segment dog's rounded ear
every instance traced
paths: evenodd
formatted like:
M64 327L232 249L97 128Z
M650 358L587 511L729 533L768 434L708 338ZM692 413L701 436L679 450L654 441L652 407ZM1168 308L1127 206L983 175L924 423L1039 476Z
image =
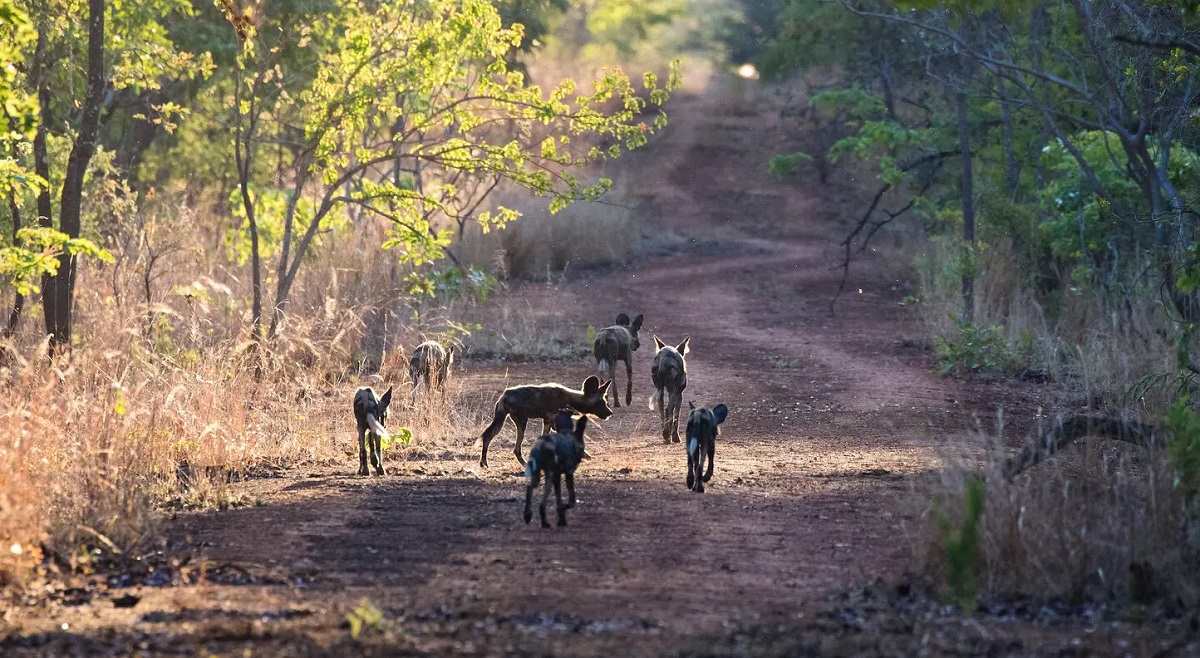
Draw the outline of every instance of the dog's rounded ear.
M620 326L630 326L630 319L628 315L624 313L621 313L617 316L614 324Z
M718 404L713 410L714 417L718 425L722 423L726 418L729 410L725 404Z
M690 334L675 348L681 355L685 355L689 353Z
M653 337L655 344L656 350L660 350L667 345L659 338L655 335Z
M583 383L583 393L588 394L593 393L599 389L600 383L599 378L593 375L586 378Z
M639 314L633 321L631 327L630 327L632 331L637 332L641 327L643 323L644 318L642 314Z
M392 388L391 385L379 400L379 407L386 409L390 403L391 398L392 394Z

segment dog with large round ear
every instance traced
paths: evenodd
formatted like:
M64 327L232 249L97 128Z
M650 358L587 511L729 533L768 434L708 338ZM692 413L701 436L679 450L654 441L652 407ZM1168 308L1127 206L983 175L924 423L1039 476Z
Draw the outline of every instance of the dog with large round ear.
M701 494L704 490L704 483L710 480L713 472L716 437L719 433L719 425L724 422L728 414L728 407L724 404L718 404L710 410L704 407L696 408L690 401L691 410L686 428L688 459L687 485L690 490ZM706 472L704 468L704 461L707 456L708 463Z
M630 405L632 400L632 388L633 354L640 346L639 331L645 318L640 314L631 321L627 314L622 313L617 316L613 325L597 331L593 344L593 353L597 362L598 374L602 377L611 376L614 382L616 378L615 368L618 361L622 361L626 364L627 378L626 405ZM613 407L621 407L618 390L613 386Z
M386 474L382 462L382 439L391 438L384 425L387 417L392 395L392 386L380 398L370 387L364 387L357 390L354 399L353 408L357 426L360 463L358 475L368 475L368 456L377 476Z
M655 335L653 337L656 347L656 352L651 365L651 377L655 390L649 401L649 409L660 411L664 443L679 443L678 426L683 392L687 387L686 364L684 357L689 351L690 335L675 347L668 345Z

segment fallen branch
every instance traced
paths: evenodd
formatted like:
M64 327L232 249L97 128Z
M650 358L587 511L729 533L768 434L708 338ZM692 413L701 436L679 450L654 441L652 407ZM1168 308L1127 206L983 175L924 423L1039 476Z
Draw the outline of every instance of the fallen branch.
M1060 419L1052 429L1030 443L1017 455L1006 461L1003 471L1005 478L1010 481L1022 472L1044 461L1074 441L1089 436L1095 436L1117 440L1148 448L1156 444L1159 427L1152 425L1110 417L1098 417L1078 415L1065 420Z

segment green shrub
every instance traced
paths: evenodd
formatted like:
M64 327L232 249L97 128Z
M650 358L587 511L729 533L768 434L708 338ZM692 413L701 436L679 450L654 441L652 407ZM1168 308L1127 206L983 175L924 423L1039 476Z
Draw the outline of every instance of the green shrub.
M933 340L935 349L939 358L939 370L943 375L950 374L959 375L975 372L1012 372L1021 360L1019 356L1009 349L1004 333L1004 327L999 325L984 326L960 319L957 323L959 333L957 337L951 338L936 335Z
M980 559L980 525L984 504L984 485L978 476L968 476L965 494L965 506L961 523L957 525L944 517L937 519L941 531L946 563L947 583L952 599L967 614L975 608L978 590L978 574Z

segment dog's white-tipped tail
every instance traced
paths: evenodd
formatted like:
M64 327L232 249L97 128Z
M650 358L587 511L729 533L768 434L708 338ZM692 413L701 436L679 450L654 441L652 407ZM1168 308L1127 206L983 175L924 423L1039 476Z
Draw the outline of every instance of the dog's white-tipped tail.
M373 414L367 414L367 423L372 432L386 440L390 440L390 435L384 427L378 421Z
M697 437L690 437L688 444L688 452L690 456L696 457L697 451L699 445Z
M649 399L649 410L656 410L660 408L663 391L661 388L656 388L654 392Z
M536 458L532 456L526 463L525 470L525 476L527 485L533 485L533 475L537 467L536 464Z
M602 379L605 377L608 371L608 364L607 360L600 360L598 364L598 371Z

